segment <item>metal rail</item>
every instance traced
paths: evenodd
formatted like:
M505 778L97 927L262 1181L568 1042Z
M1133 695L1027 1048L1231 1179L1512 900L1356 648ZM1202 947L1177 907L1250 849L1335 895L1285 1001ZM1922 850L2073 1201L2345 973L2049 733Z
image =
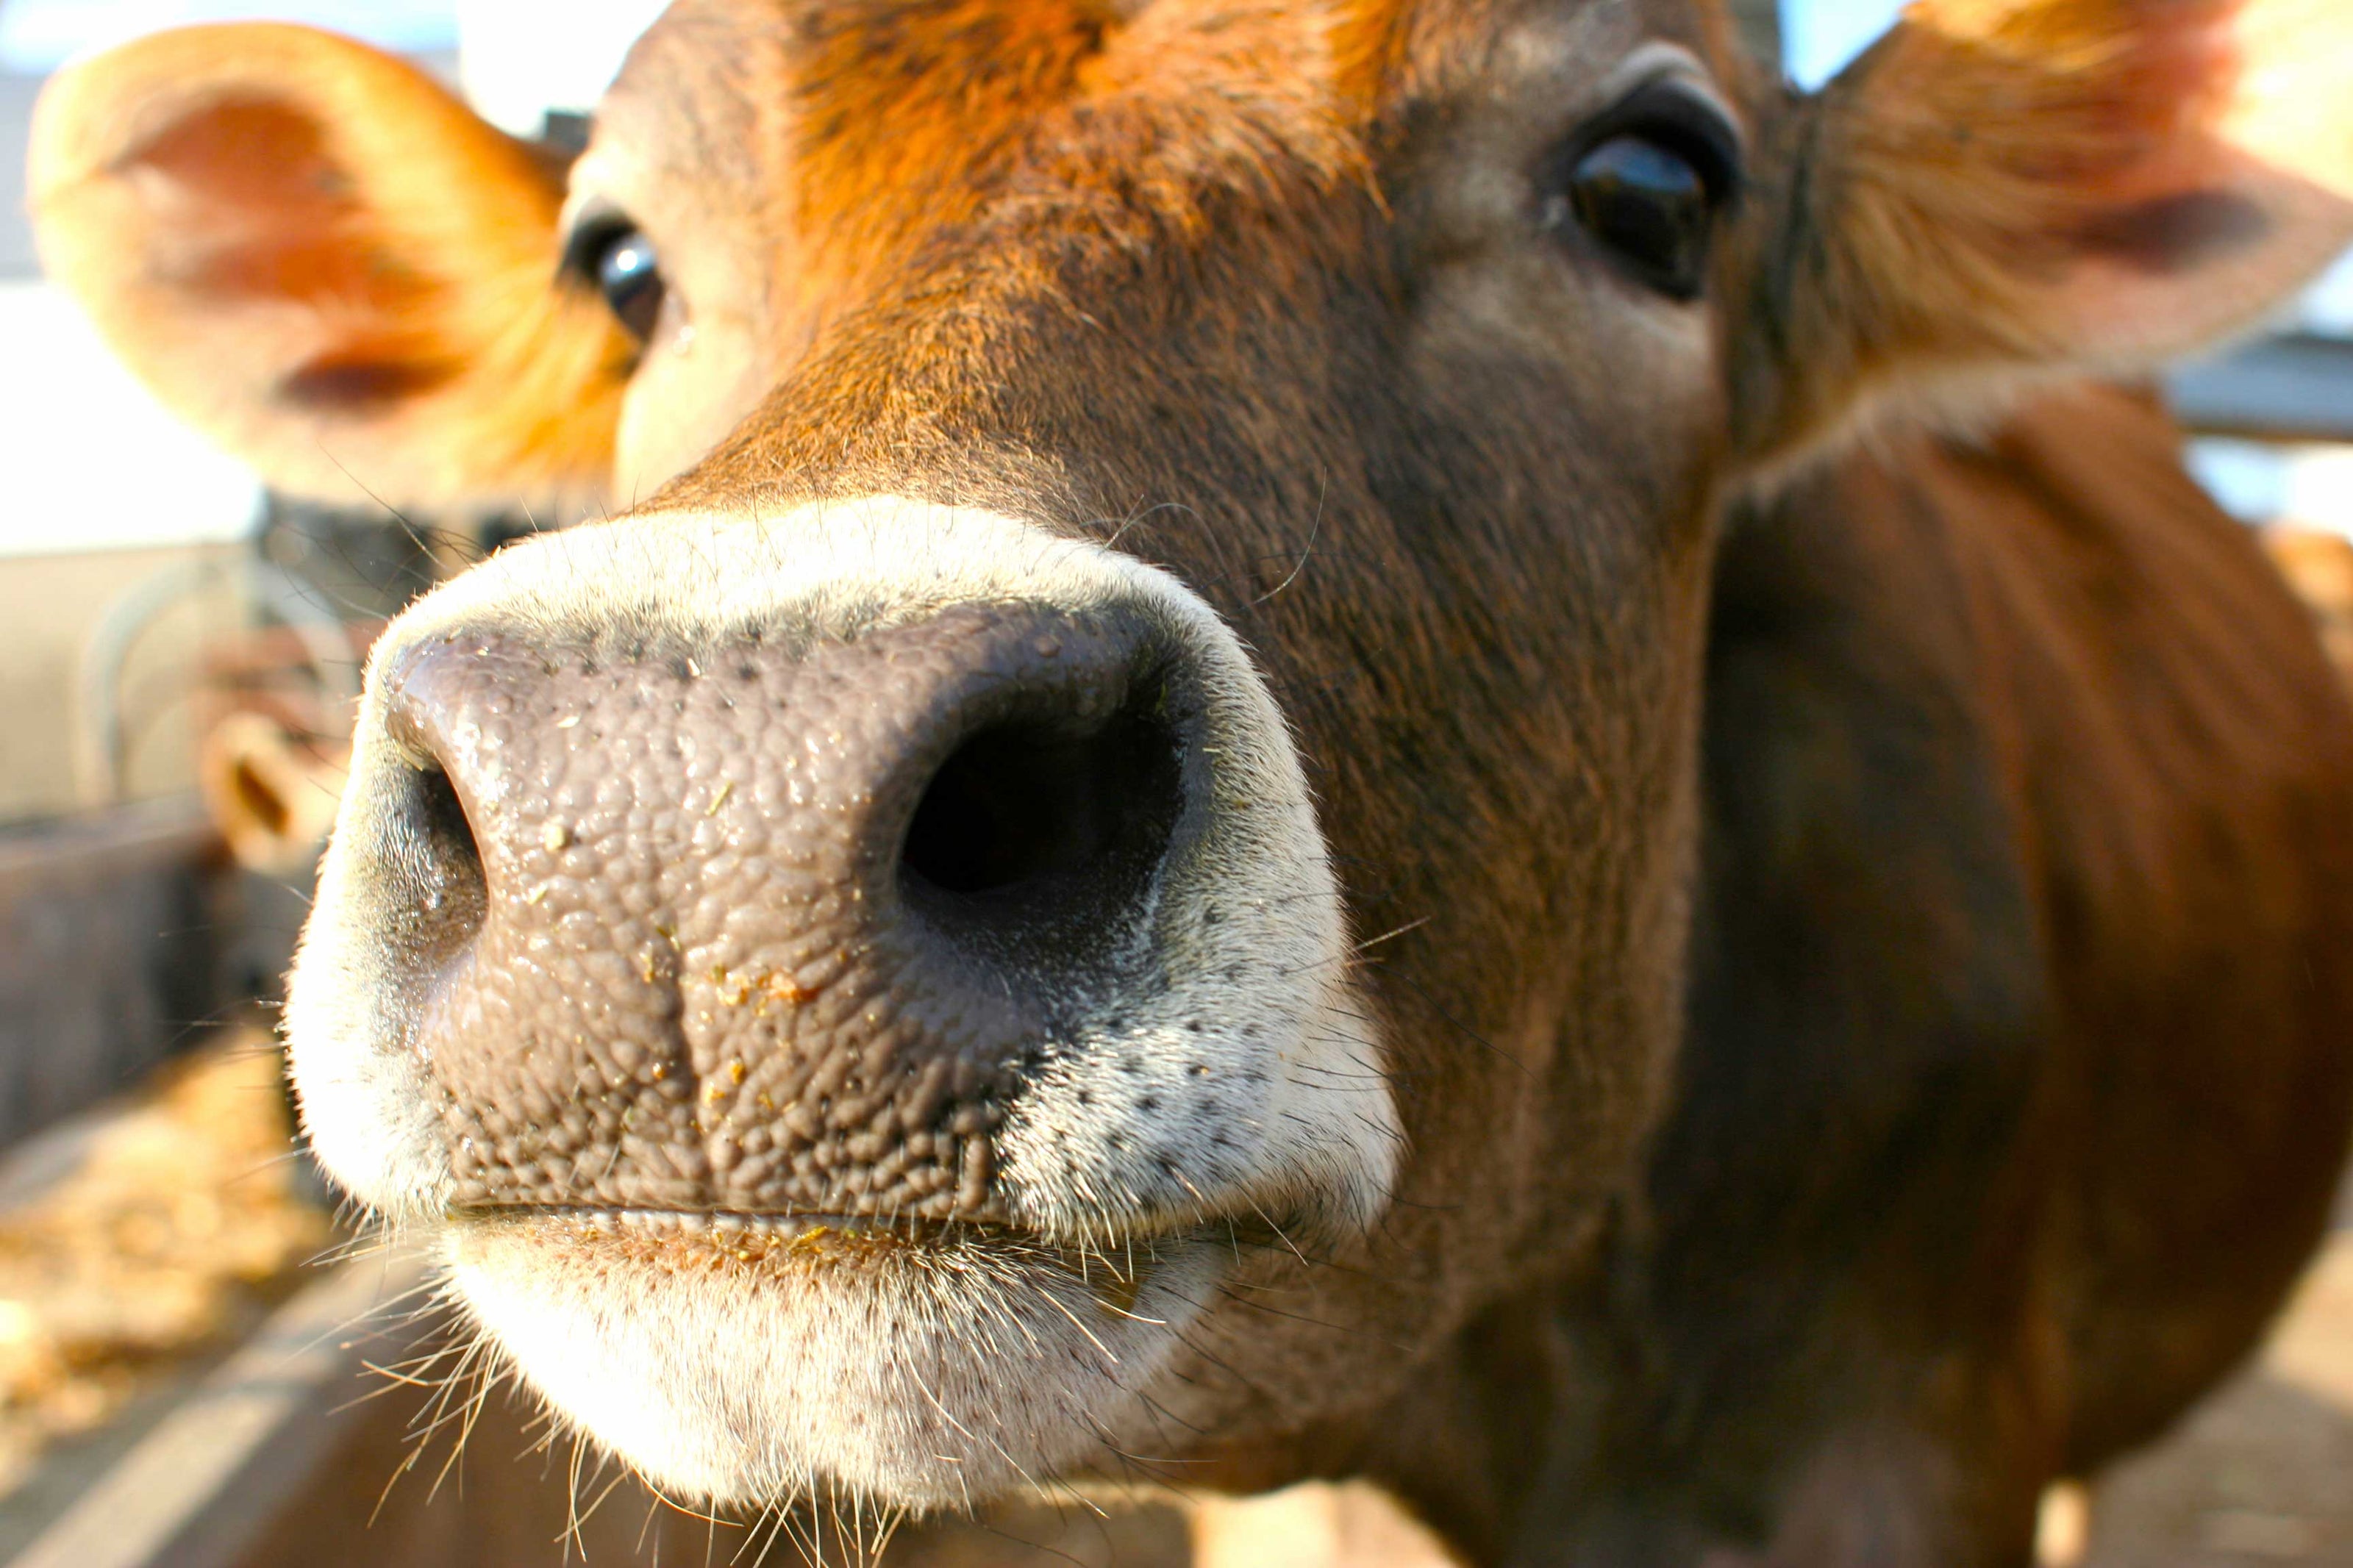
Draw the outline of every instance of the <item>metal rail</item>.
M301 641L329 713L349 715L359 696L361 655L342 620L318 600L316 592L274 563L254 559L184 562L165 568L123 593L89 636L78 658L75 754L77 784L85 807L115 805L122 797L130 745L119 689L132 650L162 615L192 596L225 581L237 581L254 611L290 628Z
M2277 443L2353 442L2353 340L2308 333L2263 339L2224 355L2178 368L2166 380L2177 416L2195 433Z

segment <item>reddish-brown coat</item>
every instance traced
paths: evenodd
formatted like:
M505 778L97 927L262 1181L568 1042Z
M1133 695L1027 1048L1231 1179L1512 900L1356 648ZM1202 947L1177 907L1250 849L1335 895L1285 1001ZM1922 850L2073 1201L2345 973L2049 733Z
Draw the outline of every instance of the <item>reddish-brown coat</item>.
M1756 172L1718 261L1714 355L1695 393L1608 356L1605 314L1562 356L1539 319L1514 354L1473 310L1422 331L1460 237L1433 220L1454 131L1481 115L1506 28L1547 10L1448 1L1338 8L1163 0L1130 19L1062 2L696 0L642 47L620 93L732 197L760 274L761 384L659 500L727 512L880 491L979 503L1105 538L1198 585L1261 656L1310 760L1358 929L1382 939L1363 958L1414 1155L1387 1228L1328 1268L1262 1257L1231 1287L1247 1325L1202 1352L1248 1362L1197 1470L1241 1484L1367 1472L1400 1489L1482 1561L1963 1563L2020 1561L2040 1486L2147 1435L2247 1349L2318 1228L2353 1108L2353 720L2306 622L2250 542L2189 485L2163 416L2115 391L2050 395L1978 441L1927 435L1887 410L2011 398L2019 376L2143 359L2242 320L2270 283L2242 271L2202 309L2113 331L2116 300L2257 238L2175 231L2232 163L2212 142L2235 82L2201 45L2240 6L2049 0L1936 4L1819 103L1786 103L1746 84ZM52 110L36 201L127 353L172 395L205 413L184 319L219 299L169 271L90 260L151 216L120 188L109 129L204 65L196 45L159 47ZM497 432L433 399L302 416L394 450L431 425L445 493L522 493L608 464L626 358L588 300L541 284L535 342L571 402ZM412 114L499 172L473 188L492 230L550 224L557 186L413 84L373 74L348 105L318 84L340 46L284 40L289 98L322 119ZM1656 3L1556 9L1686 46L1741 83L1716 7ZM322 427L240 405L213 426L273 463ZM483 363L480 317L437 319L442 363ZM1829 459L1820 443L1876 416L1891 435ZM469 252L495 281L527 245ZM1767 470L1770 500L1726 505Z

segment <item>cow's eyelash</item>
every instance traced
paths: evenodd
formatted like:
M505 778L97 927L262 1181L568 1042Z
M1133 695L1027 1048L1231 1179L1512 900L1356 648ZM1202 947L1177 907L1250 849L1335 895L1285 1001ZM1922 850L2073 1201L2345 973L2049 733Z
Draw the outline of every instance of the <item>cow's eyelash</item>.
M1566 151L1569 160L1617 134L1634 133L1657 141L1688 161L1702 174L1719 205L1727 205L1738 196L1746 182L1746 162L1740 132L1708 97L1672 78L1655 78L1631 89L1577 130Z

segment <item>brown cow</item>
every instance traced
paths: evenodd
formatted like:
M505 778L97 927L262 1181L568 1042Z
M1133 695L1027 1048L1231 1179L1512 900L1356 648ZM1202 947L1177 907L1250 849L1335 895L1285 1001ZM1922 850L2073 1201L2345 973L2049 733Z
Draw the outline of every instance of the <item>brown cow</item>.
M356 1197L441 1250L459 1300L551 1405L664 1486L729 1501L942 1509L1093 1475L1252 1489L1314 1474L1380 1479L1481 1563L1995 1564L2025 1557L2039 1490L2156 1432L2250 1346L2320 1228L2353 1100L2353 723L2298 606L2185 479L2162 415L2123 393L2053 390L1991 437L1958 436L2036 377L2145 366L2249 321L2353 236L2353 14L2332 0L1933 0L1819 98L1753 82L1701 0L687 0L640 44L568 173L385 58L298 29L200 29L142 42L61 78L37 124L32 186L47 257L158 390L285 485L634 509L509 549L415 605L376 648L343 812L289 1003L293 1068L319 1154Z

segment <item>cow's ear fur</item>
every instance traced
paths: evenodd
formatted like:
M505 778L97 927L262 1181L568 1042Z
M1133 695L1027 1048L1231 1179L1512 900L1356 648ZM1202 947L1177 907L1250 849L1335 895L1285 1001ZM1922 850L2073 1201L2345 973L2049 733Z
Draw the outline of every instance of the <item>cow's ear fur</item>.
M1982 402L2041 371L2140 371L2254 325L2353 238L2353 5L2344 0L1917 0L1894 31L1815 98L1795 104L1762 171L1767 185L1731 260L1737 307L1725 314L1741 444L1761 459L1804 448L1875 406Z
M281 25L195 27L150 37L69 68L47 86L36 114L30 160L31 205L45 267L84 305L111 345L168 405L286 490L323 499L353 500L364 490L402 506L592 501L608 485L614 432L633 346L595 296L560 287L554 275L563 171L535 149L499 132L407 64L334 36Z

